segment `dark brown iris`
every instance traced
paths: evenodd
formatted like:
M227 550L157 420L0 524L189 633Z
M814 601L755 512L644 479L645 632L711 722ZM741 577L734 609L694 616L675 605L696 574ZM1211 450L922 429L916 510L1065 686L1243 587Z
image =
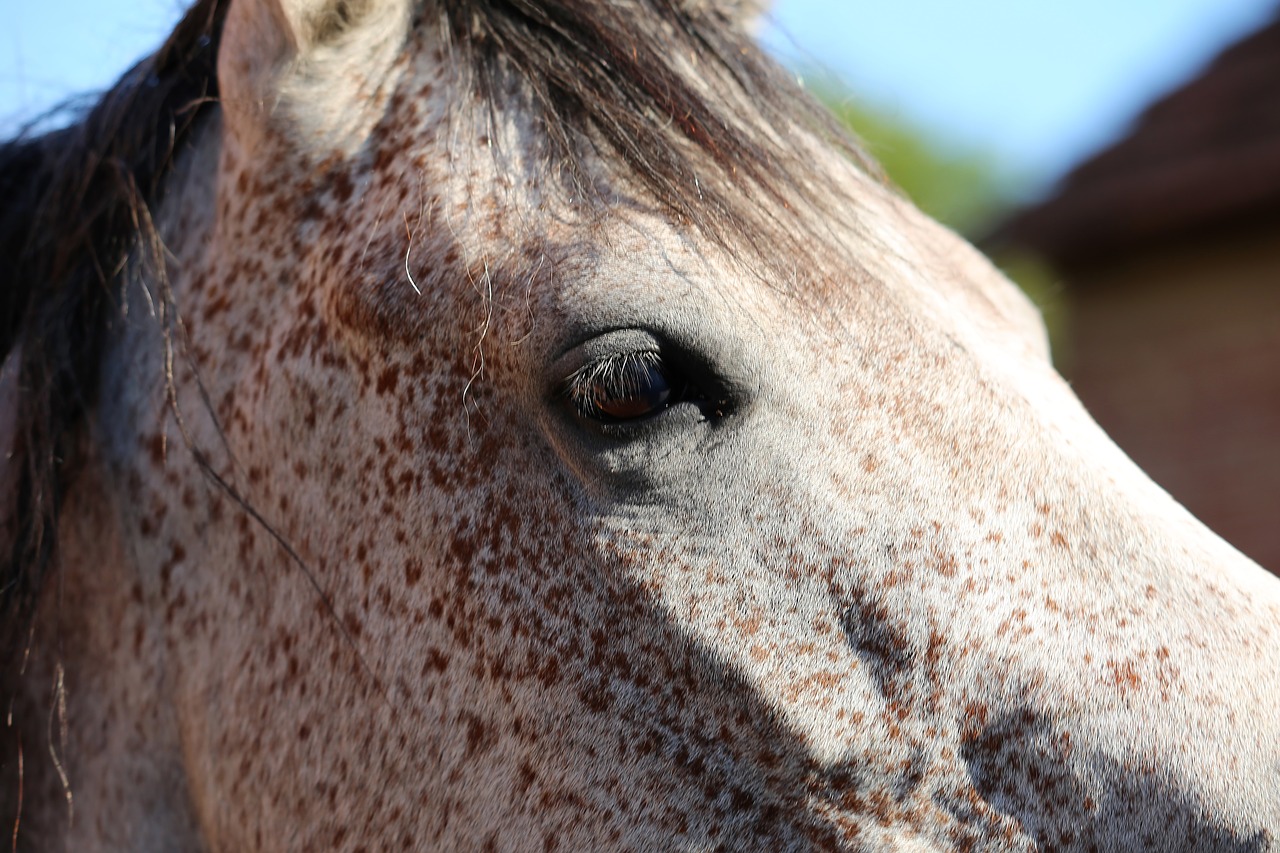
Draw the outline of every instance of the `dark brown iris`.
M658 353L640 352L612 356L585 368L569 379L568 394L583 415L598 420L614 422L639 420L655 415L672 402L673 389Z

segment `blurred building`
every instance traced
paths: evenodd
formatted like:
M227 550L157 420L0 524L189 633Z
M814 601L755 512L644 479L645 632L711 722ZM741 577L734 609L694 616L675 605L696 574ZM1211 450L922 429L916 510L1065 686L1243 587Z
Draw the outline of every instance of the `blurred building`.
M1141 467L1209 526L1267 568L1280 574L1280 24L1280 19L1224 51L1199 76L1146 109L1127 136L1074 169L1049 199L1008 219L985 244L990 252L1029 251L1048 261L1066 283L1068 378L1095 418Z

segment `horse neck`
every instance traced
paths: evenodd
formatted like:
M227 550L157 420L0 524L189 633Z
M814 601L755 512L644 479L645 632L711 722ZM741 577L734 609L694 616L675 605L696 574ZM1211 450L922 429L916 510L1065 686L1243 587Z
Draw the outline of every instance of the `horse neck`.
M93 459L73 482L59 527L58 562L38 604L27 663L16 687L13 720L23 757L22 806L19 816L9 780L4 788L4 814L20 818L21 838L34 849L195 849L194 838L181 767L181 752L174 709L162 699L165 665L161 635L145 604L147 596L120 526L113 485L103 465Z

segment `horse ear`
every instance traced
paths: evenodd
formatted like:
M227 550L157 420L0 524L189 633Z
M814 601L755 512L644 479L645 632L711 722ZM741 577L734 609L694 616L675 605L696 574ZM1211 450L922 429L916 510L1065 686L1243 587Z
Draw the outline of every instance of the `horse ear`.
M691 11L710 8L723 15L743 29L749 31L756 31L761 20L772 6L772 0L685 0L685 8Z
M771 0L729 0L726 4L729 8L731 15L746 27L754 27L763 16L768 12L772 5Z
M224 114L233 132L254 135L271 126L307 147L319 149L347 148L357 145L375 118L370 111L409 33L412 0L233 0L224 28L218 59L218 78Z

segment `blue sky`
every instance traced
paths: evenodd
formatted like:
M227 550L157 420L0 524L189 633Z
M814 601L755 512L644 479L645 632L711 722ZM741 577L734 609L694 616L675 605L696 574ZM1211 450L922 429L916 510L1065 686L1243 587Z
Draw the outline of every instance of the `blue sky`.
M775 18L790 37L768 36L777 52L794 58L811 56L846 78L856 97L938 131L958 143L983 147L1009 161L1013 170L1048 180L1119 133L1148 102L1199 69L1226 45L1269 20L1278 7L1274 0L928 0L784 0L776 5Z
M1274 0L896 0L775 0L767 43L798 66L824 65L844 78L859 100L899 114L954 144L988 150L1015 172L1033 177L1032 186L1042 185L1120 131L1145 103L1204 64L1223 46L1270 18L1277 6ZM9 4L0 38L0 134L9 135L20 123L72 94L105 87L140 56L158 44L182 12L182 0L21 0Z

